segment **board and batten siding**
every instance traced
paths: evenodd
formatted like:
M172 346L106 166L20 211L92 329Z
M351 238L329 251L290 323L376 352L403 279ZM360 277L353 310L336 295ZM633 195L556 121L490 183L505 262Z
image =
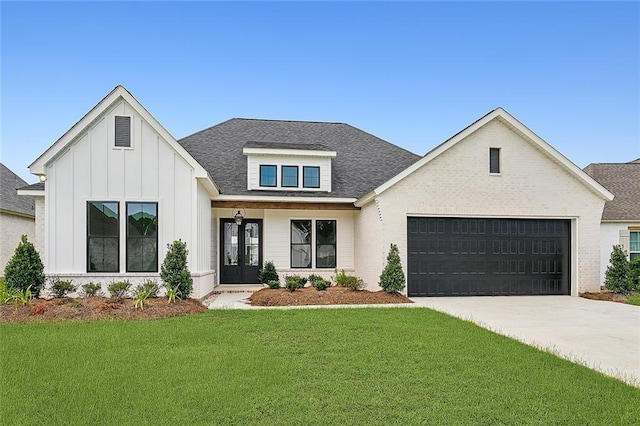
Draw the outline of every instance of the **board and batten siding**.
M502 121L494 119L416 171L377 196L375 200L363 207L356 224L358 235L358 250L369 247L374 251L374 245L364 245L363 231L376 228L375 221L380 220L381 240L378 247L379 253L368 256L358 251L357 271L368 283L376 281L384 265L390 242L398 245L405 274L407 270L407 216L481 217L571 219L571 294L576 296L579 291L598 291L600 286L600 219L605 201L553 160L536 148ZM489 174L489 148L501 148L501 174Z
M87 266L87 234L86 205L88 201L106 201L119 202L120 232L120 273L126 273L126 202L158 202L158 266L166 254L167 244L178 239L186 242L189 249L189 266L191 271L197 273L211 272L210 252L211 220L210 198L196 181L193 169L150 124L140 117L126 101L121 101L111 108L75 139L72 144L47 164L47 179L45 191L45 267L48 274L86 274ZM131 116L131 147L114 147L114 128L115 116ZM155 275L150 273L133 275Z

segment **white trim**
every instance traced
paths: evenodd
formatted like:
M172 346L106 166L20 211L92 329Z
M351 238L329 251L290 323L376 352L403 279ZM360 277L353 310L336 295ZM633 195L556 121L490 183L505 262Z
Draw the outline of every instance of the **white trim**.
M254 201L258 202L262 201L269 202L292 202L315 203L324 203L328 204L335 203L355 203L357 199L355 198L340 198L318 197L303 197L281 196L261 196L239 195L219 195L211 199L214 201Z
M17 194L22 196L43 197L45 196L45 190L35 190L23 189L19 189L18 191L17 189Z
M46 175L46 168L57 155L73 143L78 136L88 127L94 122L100 118L109 110L111 106L118 102L122 99L130 105L136 113L140 115L153 129L159 133L162 138L166 140L169 144L195 171L195 178L203 180L211 180L205 187L210 190L217 187L207 172L177 141L124 87L119 84L104 98L52 145L32 163L29 167L31 173L37 175ZM133 141L131 145L133 148Z
M243 148L243 155L269 155L292 156L303 156L326 157L336 157L338 152L334 151L327 151L308 149L295 149L273 148Z
M380 194L407 177L479 129L495 119L500 119L522 134L524 138L547 154L589 189L607 201L613 200L614 195L565 157L554 148L503 109L498 107L441 144L428 153L424 157L358 200L355 205L360 207L371 201L375 196Z

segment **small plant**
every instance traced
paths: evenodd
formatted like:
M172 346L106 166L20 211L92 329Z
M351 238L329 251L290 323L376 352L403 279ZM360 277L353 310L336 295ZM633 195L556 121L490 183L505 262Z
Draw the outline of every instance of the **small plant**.
M0 278L0 304L5 304L12 300L12 295L6 288L4 284L4 280Z
M397 245L392 243L390 246L390 250L387 259L387 263L380 277L379 285L386 293L397 293L405 288L405 276L402 267Z
M333 278L334 281L336 286L340 287L344 287L346 283L348 278L347 279L348 275L344 272L346 271L343 269L339 271L336 268L335 272L335 276Z
M167 286L178 290L182 297L189 297L193 290L193 281L187 265L187 257L189 252L184 241L178 240L166 246L168 250L161 266L161 270L160 274L161 278Z
M127 280L122 281L114 282L110 283L107 288L110 294L112 299L121 299L126 297L131 287L131 283Z
M77 300L73 300L70 304L71 307L74 308L80 308L84 305L79 301Z
M292 292L300 288L304 287L307 281L307 278L296 275L290 275L292 276L288 276L285 278L286 282L285 285L288 290Z
M72 293L76 291L77 286L73 285L71 280L62 280L56 277L50 277L50 283L51 291L56 298L61 298L65 297L68 293Z
M134 309L141 308L139 309L144 310L144 305L148 299L154 292L154 290L156 294L158 290L156 284L151 285L150 286L148 282L138 285L133 291L134 305Z
M10 291L11 295L11 298L14 302L16 309L19 303L21 303L24 305L29 304L33 298L33 294L31 290L31 286L29 286L23 290L18 289L14 289Z
M312 283L312 282L317 280L321 280L324 278L320 276L315 274L310 274L308 278L308 282Z
M180 299L180 291L177 286L175 287L165 286L165 290L168 301L168 303L175 303L176 299L176 298Z
M137 287L150 292L150 298L157 298L158 296L159 288L160 288L158 284L155 280L149 279L147 279L141 284Z
M328 281L318 277L317 279L311 280L311 285L317 290L321 291L326 290L326 288L330 287L331 283Z
M280 281L278 280L270 280L272 281L268 281L267 284L270 289L279 289L280 287Z
M271 281L279 281L279 276L274 265L275 264L271 261L264 262L263 267L259 270L258 277L259 282L263 284L267 284Z
M345 287L352 291L359 291L363 289L364 289L365 285L364 281L360 278L355 276L347 276L345 280L344 287Z
M28 241L26 235L22 235L21 240L14 253L4 269L4 275L5 285L8 290L16 289L23 292L28 288L33 295L37 296L45 281L44 268L39 254L31 242Z
M605 272L605 284L606 288L615 293L628 294L633 286L627 255L620 245L614 245L610 258L610 263Z
M81 287L82 288L81 295L85 297L92 297L101 296L102 294L102 285L99 283L88 282L90 283L83 284Z
M632 282L632 286L636 291L640 291L640 257L636 257L636 258L629 262L630 277Z

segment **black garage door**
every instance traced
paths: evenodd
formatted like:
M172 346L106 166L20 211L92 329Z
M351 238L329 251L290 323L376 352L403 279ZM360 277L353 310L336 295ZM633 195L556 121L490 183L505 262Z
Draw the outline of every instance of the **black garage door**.
M503 219L481 218L427 218L409 217L408 222L408 296L463 296L486 295L570 295L570 220Z

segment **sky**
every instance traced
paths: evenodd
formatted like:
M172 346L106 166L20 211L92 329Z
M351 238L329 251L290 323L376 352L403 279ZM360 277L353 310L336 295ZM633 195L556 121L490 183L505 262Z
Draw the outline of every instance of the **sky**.
M177 140L233 117L344 122L421 155L500 105L581 168L592 162L627 162L640 157L640 2L120 2L0 2L1 45L1 136L0 161L30 183L37 181L27 167L117 85L123 85Z

